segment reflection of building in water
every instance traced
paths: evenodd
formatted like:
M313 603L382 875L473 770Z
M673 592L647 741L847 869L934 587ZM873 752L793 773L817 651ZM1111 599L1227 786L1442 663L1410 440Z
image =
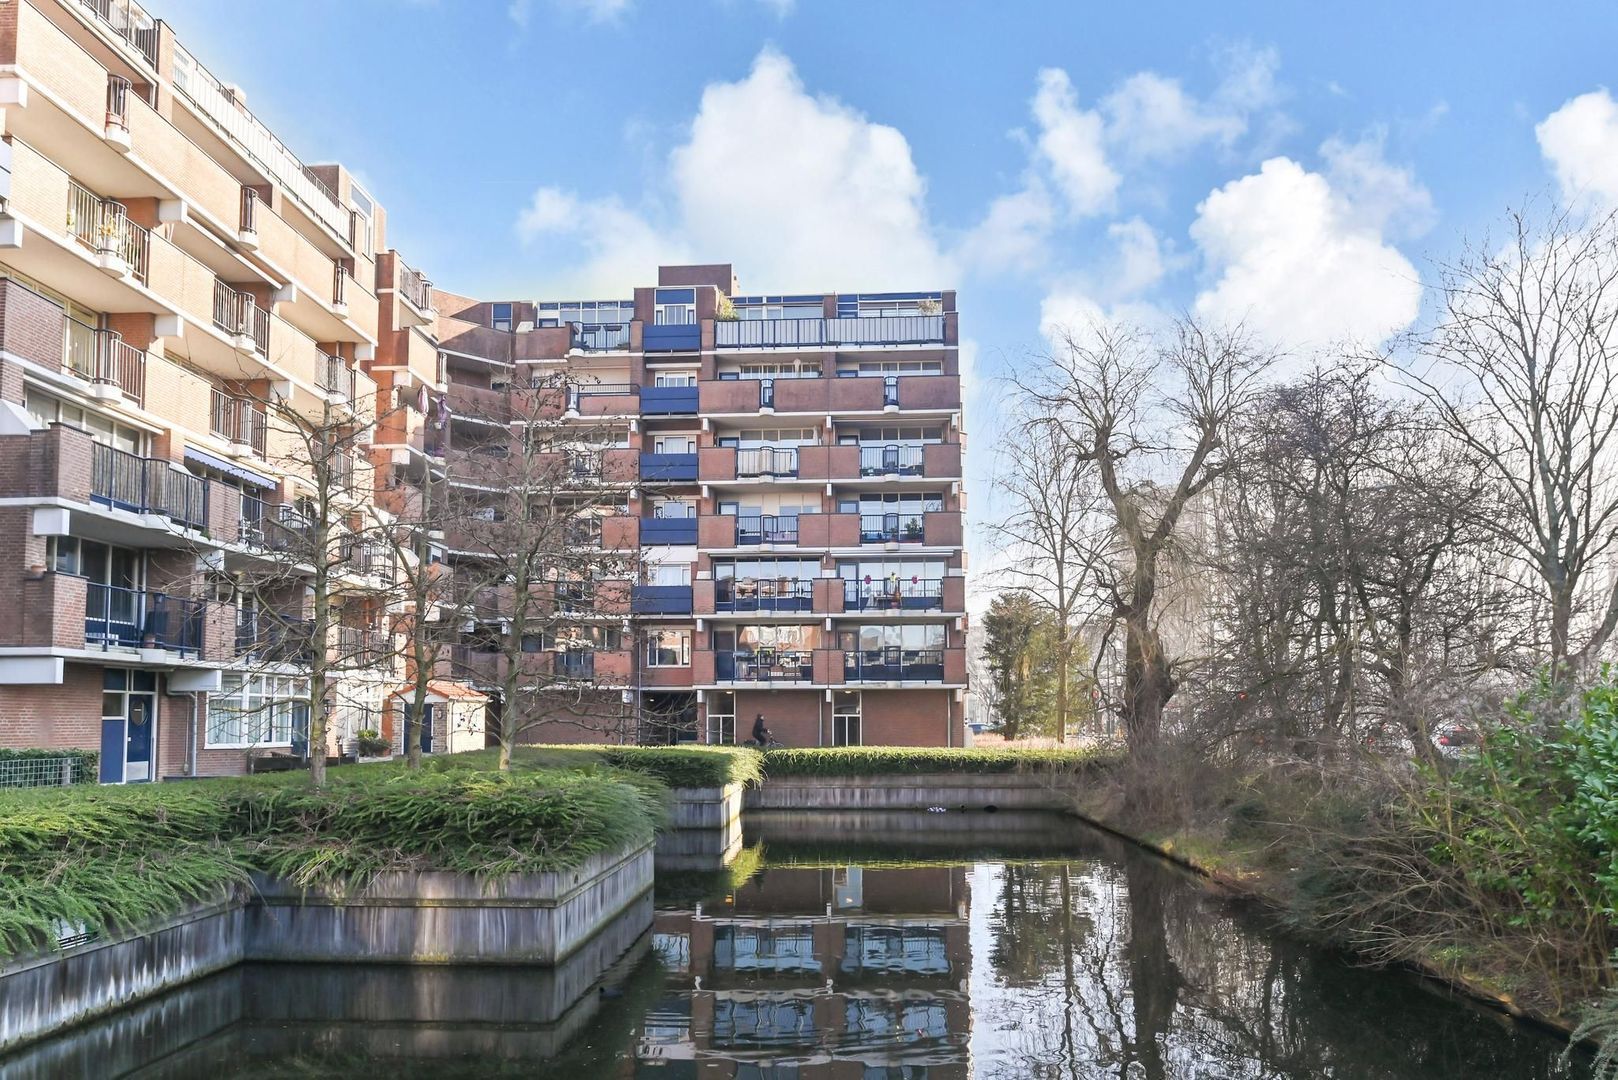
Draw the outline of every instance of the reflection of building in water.
M653 946L670 973L668 994L648 1012L637 1048L635 1076L655 1080L742 1078L770 1080L824 1077L840 1080L952 1080L970 1074L968 890L963 866L872 870L843 867L769 870L722 903L682 912L661 912L655 917Z

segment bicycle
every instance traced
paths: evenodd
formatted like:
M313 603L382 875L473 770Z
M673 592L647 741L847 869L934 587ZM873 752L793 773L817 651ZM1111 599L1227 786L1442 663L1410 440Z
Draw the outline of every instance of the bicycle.
M771 733L762 743L756 739L749 739L744 745L764 751L786 748L784 744Z

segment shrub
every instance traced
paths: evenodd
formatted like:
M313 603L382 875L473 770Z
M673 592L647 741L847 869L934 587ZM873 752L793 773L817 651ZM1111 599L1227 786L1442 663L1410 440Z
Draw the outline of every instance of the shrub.
M764 772L769 776L853 776L940 773L973 773L980 774L1076 771L1112 759L1108 752L1085 749L973 749L889 747L839 747L771 750L764 754Z
M733 783L757 783L762 777L762 758L758 751L742 747L692 745L683 746L549 745L521 748L513 760L514 768L578 768L597 763L651 777L670 787L718 787Z
M391 743L375 729L362 729L356 733L356 752L362 756L381 756L387 754L391 751Z
M98 777L99 752L95 750L72 748L0 749L0 787L11 786L37 786L32 779L13 781L8 778L4 763L14 761L33 761L67 759L71 761L71 783L94 783ZM40 786L59 786L59 778L53 775ZM27 775L32 776L34 771L30 770Z

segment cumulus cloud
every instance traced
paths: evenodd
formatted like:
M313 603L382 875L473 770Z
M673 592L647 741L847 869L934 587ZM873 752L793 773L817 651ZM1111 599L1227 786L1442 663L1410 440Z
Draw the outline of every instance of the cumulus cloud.
M1125 157L1136 162L1170 160L1205 142L1228 148L1249 130L1252 115L1273 105L1278 97L1275 76L1279 61L1275 50L1238 46L1226 50L1218 60L1224 73L1211 96L1204 101L1187 91L1179 80L1146 70L1129 76L1101 100L1101 108L1106 116L1106 139Z
M1344 339L1377 343L1412 324L1419 311L1421 288L1415 267L1371 225L1325 177L1281 156L1264 162L1259 171L1215 189L1199 206L1190 233L1215 281L1195 298L1194 309L1199 316L1230 322L1243 321L1251 329L1286 347L1305 347Z
M1564 197L1570 203L1590 202L1599 207L1618 206L1618 104L1605 87L1569 99L1537 125L1535 131L1541 152L1554 173Z
M1353 143L1337 136L1327 139L1319 149L1326 166L1326 174L1335 196L1340 199L1346 217L1358 226L1380 233L1406 237L1417 237L1430 229L1437 215L1430 193L1410 169L1392 164L1384 156L1385 131L1377 129Z
M537 189L528 206L520 214L515 228L525 244L566 246L580 261L568 271L567 282L574 292L614 296L624 293L636 283L644 283L648 270L662 263L686 262L686 251L678 239L666 235L616 198L586 199L553 186Z
M885 287L935 287L955 280L954 263L938 244L925 210L926 187L903 134L829 97L809 94L786 56L766 48L743 80L708 85L686 140L668 155L668 189L656 193L667 211L657 216L637 213L614 199L582 200L543 188L516 224L520 235L536 246L567 237L586 247L587 270L622 270L616 289L641 281L655 262L644 253L677 251L694 260L734 259L749 290ZM593 224L614 226L611 231L595 232Z
M1038 125L1037 152L1064 196L1072 213L1082 216L1103 212L1111 207L1121 180L1107 159L1104 137L1105 125L1099 111L1080 109L1075 89L1067 73L1059 69L1048 68L1040 71L1031 109Z
M960 262L969 269L981 272L1010 268L1029 269L1039 266L1047 257L1046 242L1056 220L1056 209L1045 184L1036 178L1030 178L1021 190L994 198L981 222L962 239L958 252Z

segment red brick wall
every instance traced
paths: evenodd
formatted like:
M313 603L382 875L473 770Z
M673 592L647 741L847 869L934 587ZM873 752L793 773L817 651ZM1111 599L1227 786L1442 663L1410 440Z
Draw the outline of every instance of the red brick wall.
M0 745L9 748L78 748L99 750L101 738L102 669L97 666L66 664L62 685L0 687Z

